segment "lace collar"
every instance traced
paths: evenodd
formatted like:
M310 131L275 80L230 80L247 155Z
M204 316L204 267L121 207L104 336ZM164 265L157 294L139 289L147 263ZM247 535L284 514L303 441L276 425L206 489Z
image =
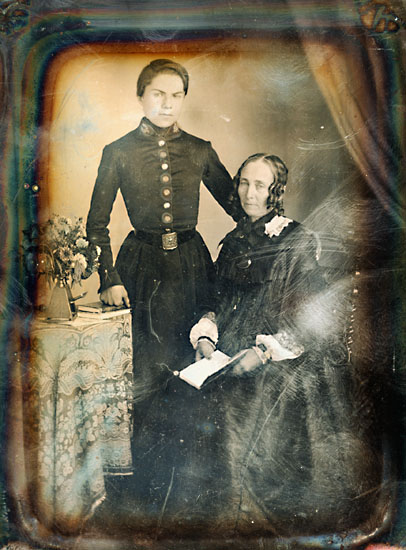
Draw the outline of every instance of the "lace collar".
M269 223L265 223L264 228L264 232L269 238L280 235L280 234L286 226L293 222L293 220L286 217L285 216L275 215Z
M278 236L286 226L293 222L293 220L284 216L278 215L275 210L272 210L264 216L253 222L250 221L248 217L245 216L238 224L235 230L238 233L247 235L254 234L258 236L267 236L270 238L274 236Z

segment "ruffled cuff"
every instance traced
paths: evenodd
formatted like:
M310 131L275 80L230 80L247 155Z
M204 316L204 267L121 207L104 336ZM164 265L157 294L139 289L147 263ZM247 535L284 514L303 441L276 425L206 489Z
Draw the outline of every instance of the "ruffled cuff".
M200 319L198 323L193 326L190 332L190 342L194 349L198 348L197 347L198 341L201 338L206 338L213 342L215 346L218 341L218 331L217 326L213 319L215 319L215 314L211 312Z
M274 335L258 335L256 338L256 346L263 350L265 356L270 360L275 361L279 361L287 359L293 359L299 357L304 352L304 348L296 343L286 332L280 332Z

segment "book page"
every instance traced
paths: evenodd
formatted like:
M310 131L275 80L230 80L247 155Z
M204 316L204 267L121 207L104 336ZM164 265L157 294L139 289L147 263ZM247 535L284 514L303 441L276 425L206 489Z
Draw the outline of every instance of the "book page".
M180 372L179 377L186 382L198 389L200 389L206 379L226 366L229 361L230 357L219 350L215 350L210 358L211 359L204 358L188 366Z

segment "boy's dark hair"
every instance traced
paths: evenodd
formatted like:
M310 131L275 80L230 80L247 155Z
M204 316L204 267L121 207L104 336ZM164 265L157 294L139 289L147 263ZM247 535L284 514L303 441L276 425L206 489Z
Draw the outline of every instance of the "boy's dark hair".
M145 91L146 86L148 86L157 75L163 73L172 73L177 75L181 78L185 95L187 94L189 82L189 77L188 73L184 67L178 63L167 59L158 59L153 61L142 70L138 78L137 85L137 96L142 97Z

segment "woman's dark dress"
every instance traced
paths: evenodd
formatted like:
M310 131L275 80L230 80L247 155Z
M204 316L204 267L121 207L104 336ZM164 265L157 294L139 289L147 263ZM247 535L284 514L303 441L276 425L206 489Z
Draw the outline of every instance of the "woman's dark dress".
M298 358L274 362L270 361L253 371L240 376L228 372L218 381L218 394L221 398L225 423L226 461L230 469L230 492L224 522L242 532L253 533L266 531L283 535L330 532L357 526L368 514L376 496L370 494L379 482L374 472L380 473L376 457L368 444L355 384L353 366L346 360L345 331L350 314L350 286L347 279L337 281L335 286L327 286L318 262L319 250L318 242L313 235L293 220L277 235L270 237L264 233L265 225L275 215L271 213L253 224L244 219L224 240L216 268L219 276L217 318L219 334L218 348L230 355L255 345L257 335L282 335L288 348L304 349Z

